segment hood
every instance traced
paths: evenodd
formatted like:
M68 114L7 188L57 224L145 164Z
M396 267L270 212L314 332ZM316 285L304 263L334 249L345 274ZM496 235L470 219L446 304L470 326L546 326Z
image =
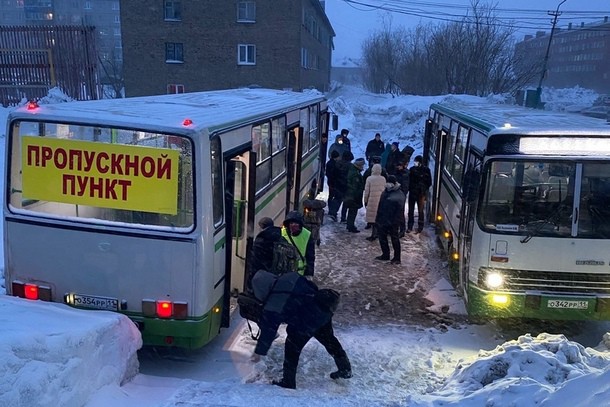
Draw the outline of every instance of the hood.
M382 169L380 164L374 164L371 171L372 175L381 175L382 171Z
M264 301L268 296L272 286L278 276L272 273L268 272L264 270L259 270L254 274L252 281L252 287L255 295L258 300Z
M289 222L293 221L298 223L301 225L299 226L304 226L304 221L303 216L300 212L296 211L292 211L287 214L287 215L283 223L284 226L287 227Z
M401 184L397 182L398 183L386 183L386 190L389 192L397 190L401 189L400 188Z

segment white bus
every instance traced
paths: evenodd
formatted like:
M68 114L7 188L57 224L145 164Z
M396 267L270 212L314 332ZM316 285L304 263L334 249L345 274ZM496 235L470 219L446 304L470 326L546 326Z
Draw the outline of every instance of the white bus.
M469 314L476 319L512 317L575 320L610 320L610 148L610 125L604 120L569 114L541 111L514 106L483 103L464 103L456 100L431 106L425 134L424 153L433 172L433 184L429 215L435 217L443 244L451 259L451 279L463 294Z
M262 89L231 90L43 105L32 103L9 113L3 214L4 230L5 275L8 294L25 298L65 303L77 307L118 311L128 316L139 326L145 344L194 348L207 344L229 322L230 296L245 289L248 256L258 220L265 215L280 223L288 210L298 209L310 188L319 186L326 148L321 142L328 131L329 115L325 98L318 92L296 92Z

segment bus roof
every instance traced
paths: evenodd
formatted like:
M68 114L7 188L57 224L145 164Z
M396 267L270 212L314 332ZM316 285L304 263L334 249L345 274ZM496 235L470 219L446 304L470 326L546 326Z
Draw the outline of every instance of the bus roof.
M560 132L564 134L590 134L592 129L596 132L610 134L610 125L603 119L594 118L572 113L548 111L522 107L515 105L497 104L483 100L478 102L453 99L448 101L431 105L431 110L435 110L457 119L472 127L476 128L487 134L512 132L525 133L539 133Z
M51 104L43 104L32 110L28 110L26 106L13 110L9 115L9 121L15 119L30 119L59 122L97 124L104 127L111 126L180 134L189 134L206 130L211 133L228 129L285 113L324 100L324 96L318 91L297 92L281 90L240 88L236 89L178 94L149 96L118 99L109 99ZM193 123L188 126L184 125L184 119L190 119Z

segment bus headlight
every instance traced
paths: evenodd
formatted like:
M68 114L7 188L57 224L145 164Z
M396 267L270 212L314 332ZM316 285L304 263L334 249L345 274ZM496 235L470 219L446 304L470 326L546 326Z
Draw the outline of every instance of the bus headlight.
M486 286L491 289L497 289L501 287L504 283L504 278L502 274L498 272L491 272L486 275L485 280Z

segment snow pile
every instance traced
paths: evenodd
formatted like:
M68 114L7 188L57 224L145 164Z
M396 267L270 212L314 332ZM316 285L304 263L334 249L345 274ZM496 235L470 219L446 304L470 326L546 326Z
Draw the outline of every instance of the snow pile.
M137 351L142 344L139 332L133 323L125 316L115 313L100 311L96 312L76 310L64 305L31 301L0 295L0 325L2 329L2 338L0 342L0 406L83 406L95 392L108 385L120 385L132 378L138 371Z
M600 95L593 90L577 87L564 89L544 88L543 90L541 98L545 105L545 110L573 112L579 112L584 109L590 107L599 96Z
M569 341L562 335L541 334L534 338L528 334L520 337L516 340L506 342L492 351L481 351L477 360L470 364L460 364L440 389L425 396L410 396L407 400L409 406L436 406L467 405L524 406L554 405L559 402L556 397L549 401L549 397L569 382L584 376L602 374L610 365L610 354L590 348L585 348L580 344Z

